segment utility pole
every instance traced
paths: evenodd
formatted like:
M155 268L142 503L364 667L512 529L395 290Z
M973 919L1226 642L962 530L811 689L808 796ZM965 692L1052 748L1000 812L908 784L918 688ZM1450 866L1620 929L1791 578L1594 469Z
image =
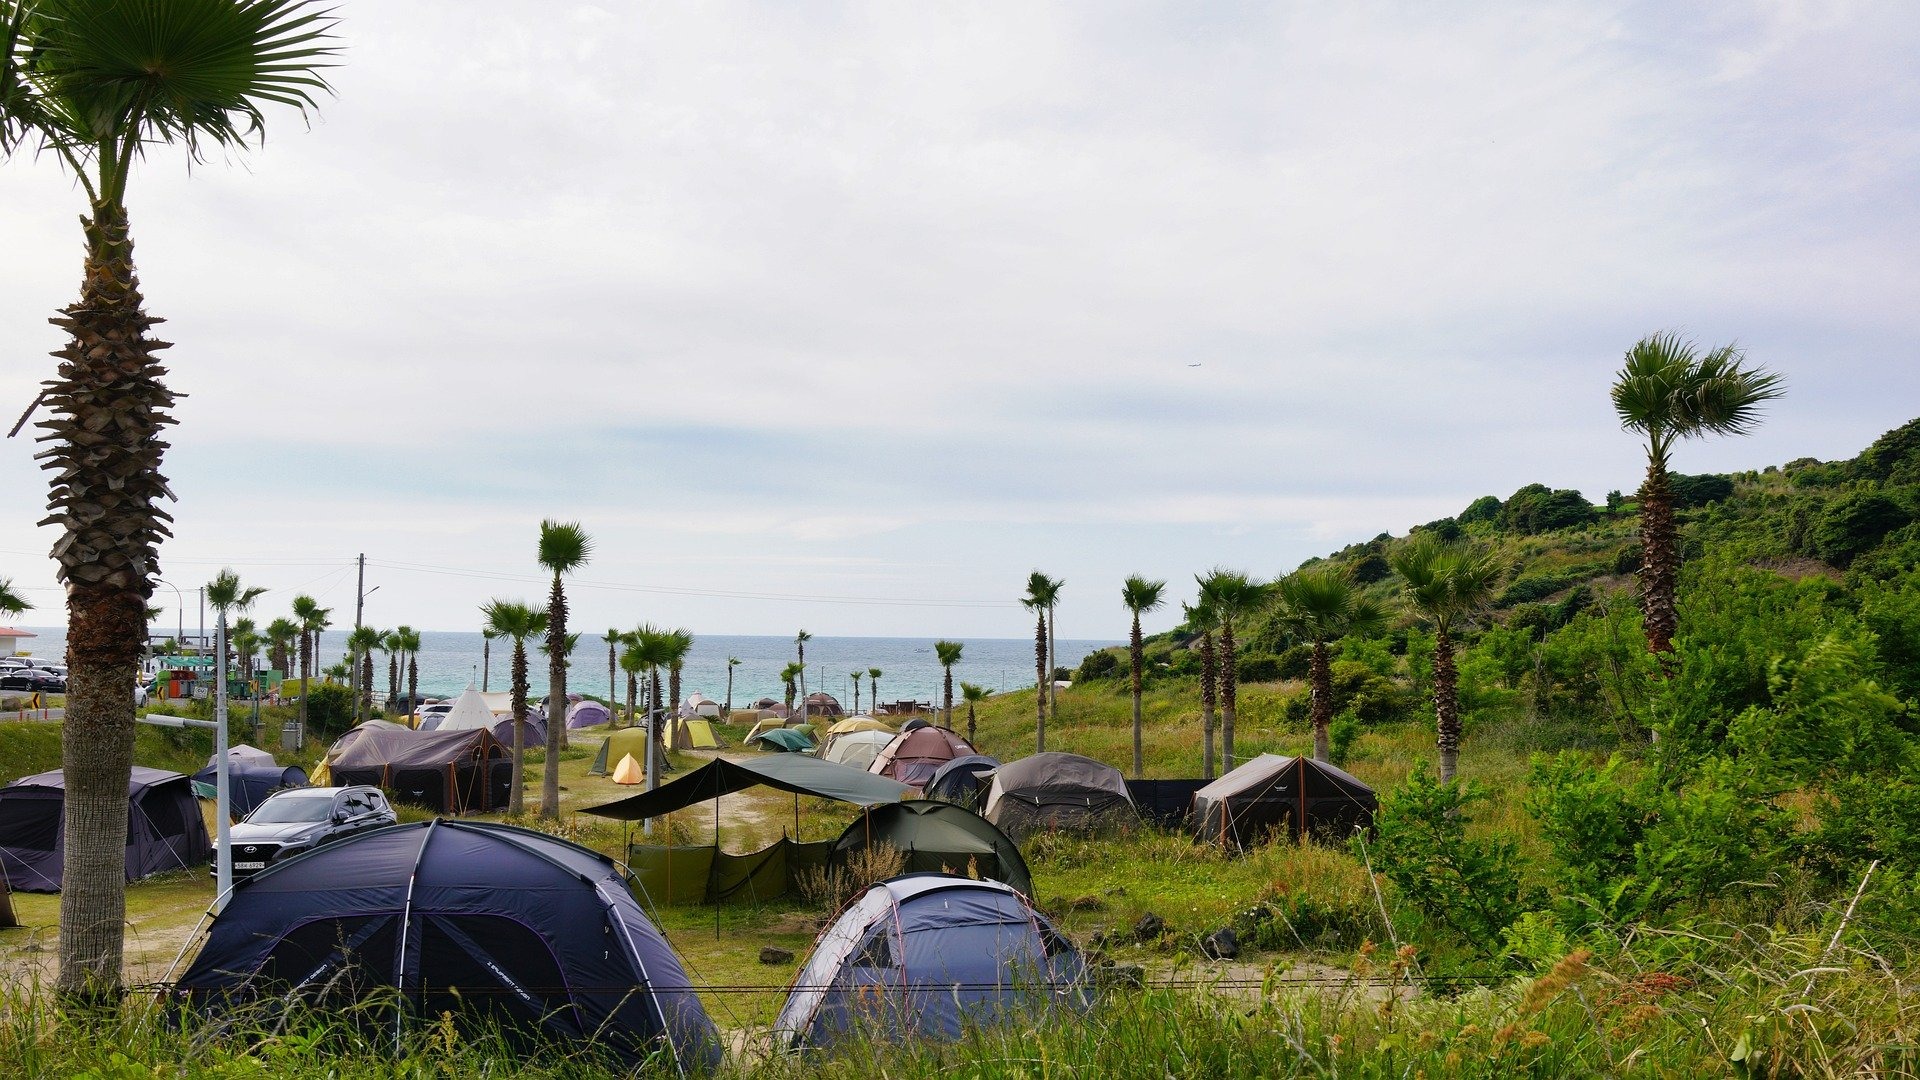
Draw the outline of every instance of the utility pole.
M362 622L365 594L365 553L360 553L357 557L358 570L357 575L356 602L354 625L355 630L360 630Z
M203 654L207 641L205 615L205 588L201 587L199 591L199 634L195 652Z

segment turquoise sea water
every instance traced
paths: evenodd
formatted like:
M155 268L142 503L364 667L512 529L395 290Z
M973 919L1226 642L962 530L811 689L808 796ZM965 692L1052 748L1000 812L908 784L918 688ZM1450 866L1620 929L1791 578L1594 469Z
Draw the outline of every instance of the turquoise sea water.
M933 651L934 638L816 637L806 643L808 689L825 690L852 707L851 672L880 668L879 690L882 701L936 699L943 677ZM735 705L763 697L782 698L779 670L796 657L791 637L757 636L697 636L682 678L683 696L696 692L724 702L727 686L727 657L737 657L743 662L733 669ZM418 661L421 693L427 696L449 696L482 681L483 638L476 632L423 632ZM962 662L955 667L955 684L967 680L999 691L1033 686L1035 673L1032 639L965 639ZM605 696L608 690L607 646L589 630L571 658L569 686L573 691ZM20 642L21 650L56 660L64 655L63 629L32 627L41 636ZM1056 645L1060 665L1072 668L1089 652L1121 641L1060 640ZM488 680L490 690L506 689L511 646L495 641ZM346 630L323 632L320 650L323 666L344 658ZM535 697L545 694L545 656L532 652L529 658ZM376 652L376 689L385 690L386 657ZM868 702L867 680L862 677L861 704ZM623 674L616 696L625 696Z

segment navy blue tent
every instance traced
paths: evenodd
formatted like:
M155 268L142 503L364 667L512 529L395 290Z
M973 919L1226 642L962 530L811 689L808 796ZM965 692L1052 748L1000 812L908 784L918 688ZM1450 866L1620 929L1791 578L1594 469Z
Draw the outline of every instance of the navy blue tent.
M990 782L993 774L1002 764L996 759L986 755L972 754L949 760L936 769L924 790L925 797L959 804L970 809L976 806L981 795Z
M127 843L124 866L128 882L166 871L204 867L211 854L211 842L188 778L182 774L134 766L129 781ZM56 892L61 890L64 867L64 830L65 784L63 771L56 770L23 778L0 790L0 874L17 891Z
M271 794L279 790L308 786L308 775L299 766L245 766L235 763L229 770L230 788L229 792L230 812L236 818L250 813ZM192 775L194 793L204 799L215 799L217 795L216 767L209 765Z
M386 1025L417 1015L427 1024L446 1011L464 1023L493 1025L524 1043L592 1041L632 1065L663 1048L684 1072L718 1063L719 1039L673 950L644 914L621 871L605 856L549 835L499 824L438 819L363 832L293 857L235 885L227 909L213 921L205 946L177 984L178 999L209 1016L224 1016L239 1002L270 1008L284 999L337 1007L390 987L400 1012L358 1013Z
M1035 1013L1058 1007L1084 1009L1088 1002L1085 966L1075 947L1009 885L942 874L910 874L868 887L818 938L814 952L796 978L774 1026L776 1044L791 1049L828 1046L845 1037L959 1037L967 1027L1007 1020L1035 1022Z

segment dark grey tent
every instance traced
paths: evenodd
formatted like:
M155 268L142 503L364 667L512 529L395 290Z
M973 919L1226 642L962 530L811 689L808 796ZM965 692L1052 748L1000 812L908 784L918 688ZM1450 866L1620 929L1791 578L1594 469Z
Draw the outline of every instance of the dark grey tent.
M927 798L938 799L972 808L977 806L993 775L1001 763L991 756L974 754L953 759L939 766L927 783L923 793Z
M276 791L307 786L308 777L304 769L297 766L282 767L272 763L269 756L267 766L232 764L229 773L230 786L229 795L231 815L236 818L246 815ZM217 799L217 779L215 767L209 764L191 777L194 792L200 799Z
M1083 960L1070 942L1008 885L941 874L912 874L871 885L818 937L813 953L796 978L774 1026L775 1045L788 1049L829 1046L846 1037L900 1038L913 1035L954 1039L969 1027L1003 1021L1042 1022L1038 1014L1057 1008L1084 1009L1088 1003Z
M1240 766L1197 791L1193 798L1193 826L1199 838L1225 846L1248 847L1279 834L1299 840L1303 821L1308 835L1342 842L1357 829L1371 828L1377 800L1371 788L1338 768L1309 758L1264 754Z
M656 789L599 806L583 808L582 812L619 820L634 821L659 816L758 785L867 806L898 801L912 789L902 783L799 754L779 754L738 761L716 759L689 774Z
M134 766L129 785L128 842L124 859L128 882L170 870L204 867L211 856L211 843L188 777L182 774ZM64 864L64 777L60 769L21 779L0 790L0 871L16 891L59 892Z
M1001 766L995 773L982 807L982 815L1018 840L1041 830L1091 831L1137 817L1123 776L1118 769L1079 755L1047 751Z
M176 1001L212 1017L225 1016L235 1004L304 1001L380 1024L388 1034L412 1017L429 1026L444 1012L475 1028L498 1027L516 1041L592 1042L631 1065L663 1046L684 1071L711 1067L719 1060L719 1039L675 953L643 912L616 865L604 855L545 834L498 824L436 820L362 832L280 862L237 885L194 962L176 984ZM382 992L395 995L393 1009L341 1009Z
M511 779L511 752L486 729L423 732L419 731L377 729L362 725L343 735L344 750L338 743L329 754L329 774L333 785L369 784L381 787L394 799L446 813L484 812L507 805Z
M980 877L1004 882L1028 897L1034 892L1031 877L1017 844L991 823L965 807L942 801L919 800L880 806L867 811L853 821L834 844L827 865L842 868L854 854L878 845L889 846L905 855L905 871L943 871L970 876L970 869Z
M1129 779L1126 785L1136 809L1142 817L1163 828L1184 829L1189 825L1193 794L1213 781L1197 778Z

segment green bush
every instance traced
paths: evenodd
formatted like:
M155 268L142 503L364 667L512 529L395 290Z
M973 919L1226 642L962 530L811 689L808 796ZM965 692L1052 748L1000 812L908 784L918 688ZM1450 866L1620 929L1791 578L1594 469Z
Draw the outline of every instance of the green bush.
M1904 506L1882 494L1862 491L1838 500L1830 505L1814 526L1812 537L1816 552L1822 560L1839 567L1847 567L1859 556L1869 551L1890 533L1911 521L1914 517Z
M1478 523L1498 523L1503 507L1501 500L1491 495L1486 495L1475 500L1466 507L1457 517L1458 522L1463 525Z
M1283 679L1281 657L1269 655L1250 655L1241 657L1237 661L1237 677L1244 683L1271 682Z
M1529 535L1589 524L1596 516L1594 508L1579 491L1566 489L1552 489L1540 484L1530 484L1520 489L1506 501L1501 511L1500 523L1510 530Z
M1419 762L1405 783L1382 798L1375 820L1379 836L1370 853L1374 869L1391 881L1396 893L1417 912L1424 929L1447 936L1476 951L1489 952L1498 947L1504 931L1522 911L1521 892L1522 862L1514 842L1505 838L1468 836L1469 807L1486 797L1476 784L1437 783L1426 761ZM1356 849L1365 853L1365 841L1355 838Z
M1130 675L1130 665L1120 650L1100 650L1088 654L1072 677L1075 682L1083 682L1115 678Z
M347 686L335 683L315 683L308 694L307 719L309 736L328 743L354 725L353 691Z
M1702 507L1729 497L1734 493L1734 482L1730 476L1715 474L1692 475L1673 473L1668 476L1676 508L1687 508Z

